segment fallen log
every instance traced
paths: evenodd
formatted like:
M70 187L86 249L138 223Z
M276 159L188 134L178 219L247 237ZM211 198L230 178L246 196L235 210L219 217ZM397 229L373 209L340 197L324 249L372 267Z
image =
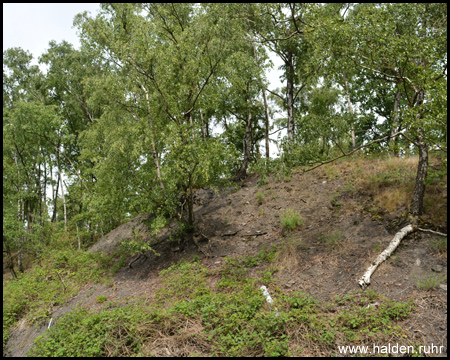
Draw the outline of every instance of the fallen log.
M404 227L398 232L396 234L393 239L390 243L388 247L383 251L369 267L363 275L359 280L359 285L363 288L367 287L370 283L370 278L373 273L380 264L384 261L393 253L400 243L402 239L408 235L408 234L417 230L417 226L409 225Z

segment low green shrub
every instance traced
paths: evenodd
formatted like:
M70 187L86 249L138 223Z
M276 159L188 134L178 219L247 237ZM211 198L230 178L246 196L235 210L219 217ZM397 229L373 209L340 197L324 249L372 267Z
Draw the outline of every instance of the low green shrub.
M289 209L285 211L280 215L280 217L281 223L284 228L290 231L295 230L297 226L301 226L303 225L303 221L299 213L298 212L293 210L294 209Z

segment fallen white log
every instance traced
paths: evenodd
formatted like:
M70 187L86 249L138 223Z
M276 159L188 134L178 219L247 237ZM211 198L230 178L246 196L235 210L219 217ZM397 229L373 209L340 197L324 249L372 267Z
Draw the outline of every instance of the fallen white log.
M266 301L272 306L273 300L270 295L266 287L264 285L259 288L263 291L263 295L266 297ZM277 308L275 308L275 316L277 317L279 313L278 312Z
M389 245L376 259L369 267L360 279L359 284L363 289L370 284L370 278L373 273L379 265L389 257L395 250L398 246L402 239L410 233L416 231L418 227L411 225L409 225L398 231Z

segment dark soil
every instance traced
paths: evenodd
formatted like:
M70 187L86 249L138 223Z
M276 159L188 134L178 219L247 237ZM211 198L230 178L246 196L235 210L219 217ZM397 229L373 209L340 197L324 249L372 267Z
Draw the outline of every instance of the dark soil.
M345 195L343 180L329 181L315 173L300 174L296 173L289 182L273 182L257 187L258 176L250 175L238 185L237 191L232 186L217 193L210 189L197 191L195 213L198 232L199 249L195 244L188 244L180 252L177 243L164 241L154 247L160 256L155 256L150 252L134 261L131 267L126 266L117 273L112 284L89 284L74 297L52 312L53 323L57 322L57 318L74 308L77 304L97 311L110 305L96 303L97 296L104 295L110 300L121 300L124 304L140 297L151 298L160 285L159 272L182 259L191 259L196 254L211 269L221 265L225 256L234 257L250 254L255 255L264 247L279 246L291 240L296 244L294 255L277 274L278 284L288 292L302 290L319 300L326 301L337 295L342 295L359 288L358 280L378 254L387 247L394 235L406 223L399 218L400 213L377 218L364 210L371 201L361 195ZM447 293L446 284L437 289L429 291L419 290L415 280L430 274L436 265L442 265L441 275L447 275L447 256L439 254L431 245L434 235L417 232L404 238L392 257L378 267L371 279L370 288L392 299L405 301L413 298L417 309L410 315L406 324L416 343L447 347ZM145 219L149 217L142 215L122 225L99 240L90 250L111 253L118 248L120 238L130 238L132 228L146 233ZM7 345L7 356L25 356L35 337L47 329L48 323L33 327L21 323L12 333ZM295 231L289 233L282 228L279 216L286 208L300 212L304 224ZM331 248L322 240L334 233L341 240L338 246ZM256 192L262 192L264 196L262 203L258 202ZM168 238L171 232L167 231L160 235L159 240ZM128 263L138 257L129 257Z

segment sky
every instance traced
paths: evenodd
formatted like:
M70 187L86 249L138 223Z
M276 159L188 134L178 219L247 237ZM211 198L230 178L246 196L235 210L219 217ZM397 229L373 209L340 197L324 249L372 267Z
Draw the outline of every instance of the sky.
M38 65L38 57L48 50L48 45L51 40L55 40L59 44L63 39L72 44L78 49L80 45L77 34L77 29L73 27L73 18L79 13L86 11L90 12L90 16L95 16L100 8L100 3L47 3L39 4L31 3L27 4L21 3L17 4L9 3L3 5L3 51L12 47L19 47L30 52L33 56L32 65ZM271 90L281 86L279 79L280 71L276 70L281 64L281 60L272 54L271 59L274 64L273 69L266 75L271 85ZM275 145L271 143L271 156L276 156L278 152ZM41 64L41 69L44 73L47 69ZM276 139L278 133L270 137ZM265 150L261 146L261 151L265 154Z

